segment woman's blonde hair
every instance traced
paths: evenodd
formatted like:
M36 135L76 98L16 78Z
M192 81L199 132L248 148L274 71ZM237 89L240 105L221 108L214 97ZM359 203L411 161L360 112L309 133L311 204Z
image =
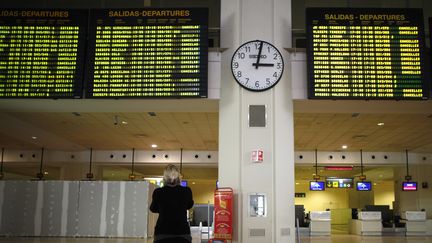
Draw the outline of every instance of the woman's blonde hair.
M180 185L181 177L181 175L178 168L174 165L172 164L168 164L170 165L167 165L164 171L163 180L165 185Z

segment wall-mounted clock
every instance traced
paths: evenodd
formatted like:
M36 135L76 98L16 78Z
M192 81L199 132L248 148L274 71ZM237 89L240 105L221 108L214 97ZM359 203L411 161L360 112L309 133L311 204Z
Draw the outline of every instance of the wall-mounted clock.
M284 64L282 56L278 49L268 42L260 40L253 40L255 41L250 41L243 44L234 52L231 63L231 67L232 73L236 81L243 87L251 91L263 91L271 88L278 83L282 75L284 68Z

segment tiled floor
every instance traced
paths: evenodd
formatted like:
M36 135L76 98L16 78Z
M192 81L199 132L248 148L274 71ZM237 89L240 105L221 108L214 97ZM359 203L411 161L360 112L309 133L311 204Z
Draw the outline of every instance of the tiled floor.
M403 237L385 236L381 237L371 236L343 235L333 235L329 237L300 237L300 243L432 243L432 237ZM121 238L50 238L28 237L21 238L9 237L0 237L0 243L153 243L152 239ZM298 243L297 241L294 243Z
M391 236L384 236L380 237L374 236L369 236L347 235L333 235L330 237L300 237L301 243L432 243L432 237L413 237Z

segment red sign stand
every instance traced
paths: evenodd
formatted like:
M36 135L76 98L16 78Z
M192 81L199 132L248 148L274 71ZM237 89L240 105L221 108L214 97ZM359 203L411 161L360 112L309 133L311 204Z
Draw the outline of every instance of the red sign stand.
M214 195L214 237L213 242L226 242L226 240L232 240L232 236L233 230L232 226L233 218L233 201L234 197L232 188L220 188L215 190Z

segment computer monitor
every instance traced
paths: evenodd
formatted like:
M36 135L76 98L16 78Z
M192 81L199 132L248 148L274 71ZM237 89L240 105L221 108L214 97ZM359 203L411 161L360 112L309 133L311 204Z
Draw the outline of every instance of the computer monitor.
M354 182L353 178L327 178L326 181L326 187L329 188L353 188L354 186Z
M402 183L402 190L405 191L417 191L417 182L405 181L403 182Z
M325 182L323 181L310 181L310 190L313 191L321 191L325 190Z
M187 187L188 184L186 180L182 180L180 184L181 186L186 187Z
M356 182L356 190L359 191L371 191L372 187L372 183L369 181L360 181Z

